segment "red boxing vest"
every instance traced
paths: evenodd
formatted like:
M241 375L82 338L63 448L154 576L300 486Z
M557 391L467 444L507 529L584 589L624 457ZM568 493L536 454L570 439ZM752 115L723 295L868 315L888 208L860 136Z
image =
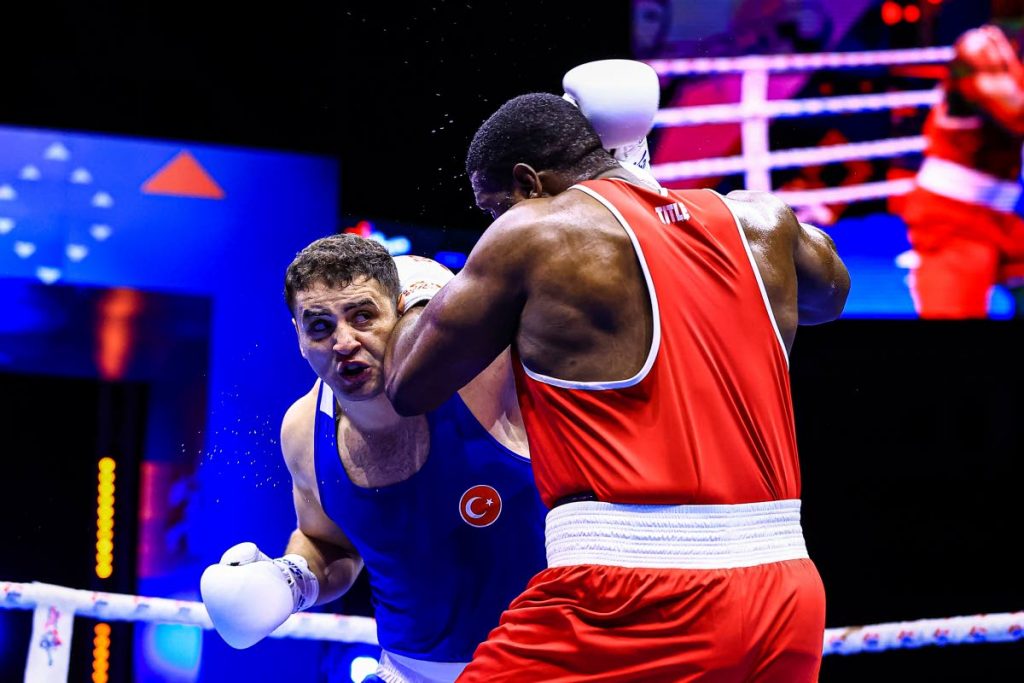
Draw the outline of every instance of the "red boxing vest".
M739 224L719 194L709 190L651 191L620 180L602 179L574 186L604 204L629 234L646 279L654 311L654 336L646 363L634 378L614 382L569 382L531 372L516 355L515 369L518 393L531 450L536 484L548 507L566 496L591 492L601 502L649 504L734 504L800 498L800 478L786 352L753 258Z

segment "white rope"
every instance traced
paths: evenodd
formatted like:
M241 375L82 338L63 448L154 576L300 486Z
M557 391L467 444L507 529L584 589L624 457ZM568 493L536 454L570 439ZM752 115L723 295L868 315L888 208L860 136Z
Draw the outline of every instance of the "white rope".
M657 59L646 61L660 76L673 76L745 72L751 70L782 71L802 71L835 68L848 68L949 62L954 54L952 47L932 47L919 49L871 51L859 52L776 55L754 55L739 57L681 59Z
M824 641L824 654L851 654L863 652L879 652L884 650L916 648L924 646L1016 641L1024 638L1024 612L1015 612L936 619L930 619L831 629L826 630Z
M923 151L926 143L922 135L884 140L851 143L821 147L801 148L773 151L770 156L770 165L774 168L801 167L805 166L853 160L895 156Z
M799 148L773 151L767 155L767 164L769 168L799 167L852 160L895 156L924 151L925 141L922 135L885 140L842 144L823 147ZM689 178L700 178L739 173L745 171L747 159L741 156L734 156L677 162L672 162L652 165L651 171L659 181L667 182Z
M1013 612L910 621L826 629L823 641L823 654L849 654L926 646L1015 641L1024 638L1024 612ZM55 604L74 611L78 616L89 616L97 619L197 625L205 629L212 628L205 606L199 602L85 591L49 584L0 582L0 609L31 609L38 605ZM329 641L377 644L375 620L370 618L327 614L301 613L293 616L270 637L313 639Z
M777 190L772 193L781 199L792 207L809 206L828 204L844 204L859 201L884 198L908 193L915 187L915 181L912 177L896 180L884 181L837 187L794 191Z
M657 180L664 182L694 178L701 178L742 173L746 167L746 160L741 156L733 156L729 157L718 157L687 161L669 162L652 165L650 170Z
M206 607L200 602L176 600L80 590L38 582L28 583L1 582L0 587L0 609L31 609L38 605L54 605L74 611L77 616L87 616L101 620L154 622L193 625L206 629L213 629ZM375 619L363 617L316 613L299 613L293 615L269 636L276 638L294 638L377 644Z
M781 118L810 116L827 114L863 112L905 107L929 107L938 103L943 95L940 89L923 90L788 100L770 100L759 103L748 102L686 107L672 107L659 110L654 118L654 127L658 128L715 123L737 122L757 118Z

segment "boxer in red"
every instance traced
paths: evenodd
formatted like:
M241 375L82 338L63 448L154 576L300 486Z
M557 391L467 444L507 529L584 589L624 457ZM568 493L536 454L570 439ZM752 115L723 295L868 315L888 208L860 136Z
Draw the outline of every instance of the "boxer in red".
M787 206L768 194L743 192L724 197L708 190L668 191L631 173L614 160L579 109L554 95L532 94L508 101L479 128L470 147L466 165L479 206L497 218L474 248L464 269L428 304L407 334L393 336L386 363L387 391L399 413L428 411L512 344L518 391L540 493L550 509L546 526L548 565L511 605L459 680L476 681L814 681L820 665L825 612L823 585L806 551L800 524L800 478L788 375L788 352L798 325L829 322L841 313L850 284L847 272L825 233L799 223Z
M917 312L923 318L986 318L991 286L1004 283L1015 295L1018 316L1024 315L1024 222L1013 210L1020 199L1021 152L1024 141L1024 68L1016 50L1000 28L990 25L966 31L955 43L955 55L944 88L944 99L929 113L924 130L927 145L915 188L906 198L901 212L908 226L908 238L920 260L911 273L911 290Z

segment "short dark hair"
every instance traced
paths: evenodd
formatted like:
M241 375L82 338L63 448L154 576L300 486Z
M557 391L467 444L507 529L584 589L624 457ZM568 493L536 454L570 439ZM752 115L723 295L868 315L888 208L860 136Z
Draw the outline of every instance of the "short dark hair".
M318 239L299 252L288 267L285 278L285 298L290 311L294 311L296 293L317 284L333 287L345 287L357 279L364 277L377 280L396 305L400 292L399 276L394 261L384 246L376 241L353 234L343 233Z
M467 152L466 169L470 179L476 173L480 182L493 189L506 188L512 181L512 169L516 163L526 163L538 170L574 171L582 179L589 178L616 165L609 154L603 150L600 138L577 107L560 97L547 93L530 93L513 98L504 104L482 124L475 134Z

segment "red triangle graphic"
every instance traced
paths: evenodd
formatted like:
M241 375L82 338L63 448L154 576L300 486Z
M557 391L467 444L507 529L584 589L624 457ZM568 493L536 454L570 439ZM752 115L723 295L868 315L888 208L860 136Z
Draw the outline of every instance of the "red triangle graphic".
M224 199L225 192L189 152L184 149L142 184L141 191L146 194L215 199Z

